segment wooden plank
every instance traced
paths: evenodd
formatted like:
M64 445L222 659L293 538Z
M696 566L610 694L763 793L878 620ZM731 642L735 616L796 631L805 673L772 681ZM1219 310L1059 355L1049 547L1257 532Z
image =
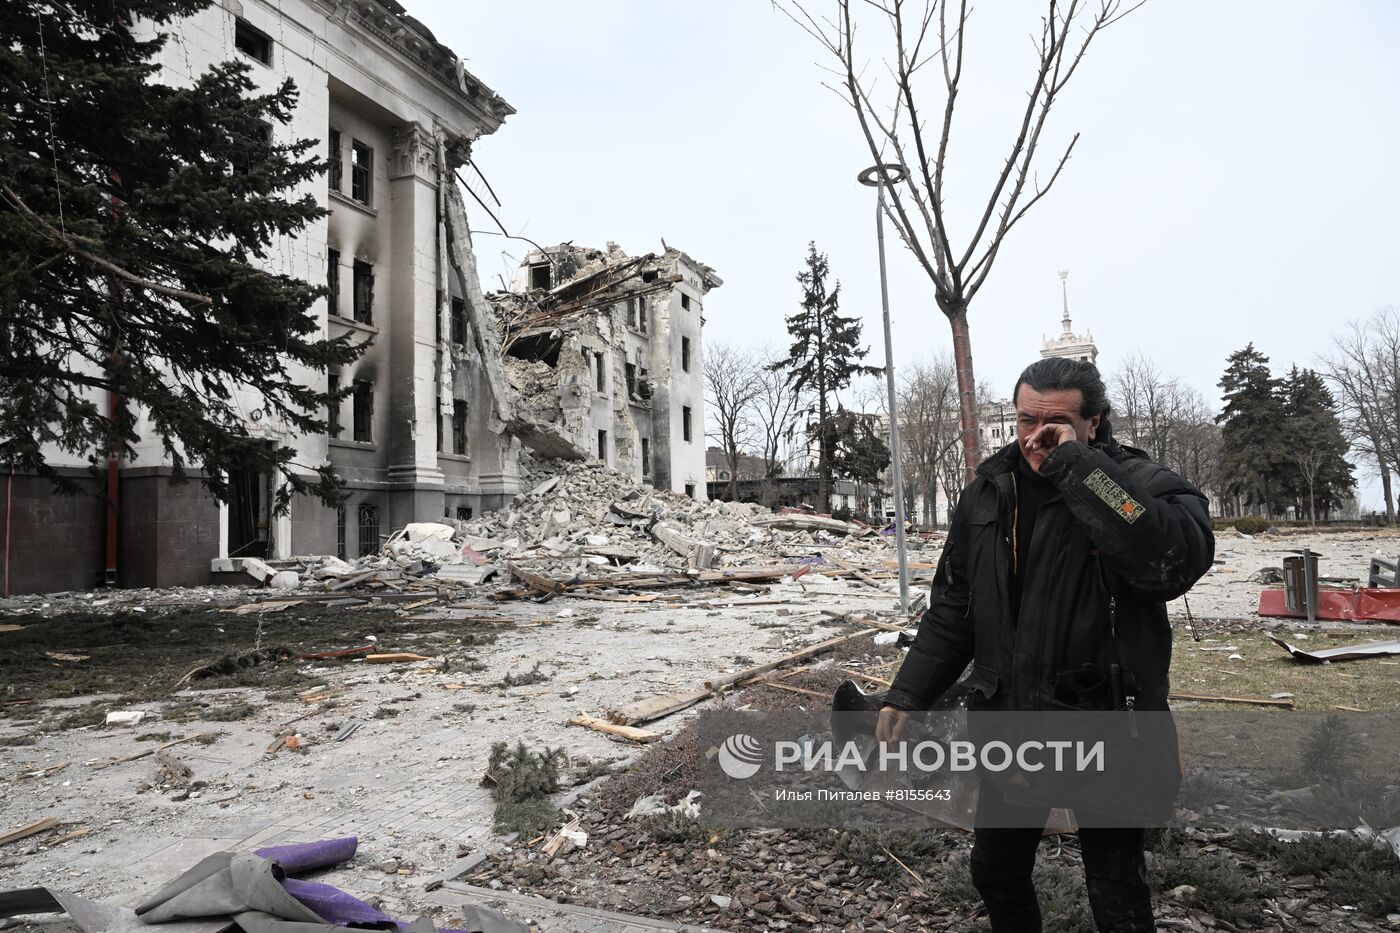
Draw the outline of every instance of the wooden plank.
M831 695L812 690L778 682L762 681L754 686L765 687L784 690L809 696L821 698L830 701Z
M376 576L379 571L372 570L363 572L329 585L327 589L331 592L338 592L367 581Z
M507 569L511 575L537 590L558 595L567 592L568 586L531 572L523 570L512 563L507 563Z
M90 764L93 769L98 770L117 764L138 760L175 746L199 739L213 733L207 732L199 732L143 751L133 755Z
M711 690L717 690L778 668L795 661L803 660L827 652L844 643L859 638L876 634L876 629L866 629L824 641L764 664L755 666L731 675L727 675L706 682L705 686Z
M622 706L608 712L607 716L609 720L617 724L632 725L653 721L688 708L701 702L712 696L712 691L705 689L681 691L652 697Z
M1169 694L1169 699L1188 701L1211 702L1272 706L1292 709L1294 705L1293 699L1278 699L1255 697L1241 697L1206 695L1173 692Z
M420 654L405 652L394 653L372 654L366 656L367 663L378 664L410 662L427 661L432 658Z
M569 720L569 724L584 727L603 733L641 743L645 743L655 741L661 737L660 733L618 724L580 712L577 716Z
M35 822L0 835L0 846L24 839L60 825L60 820L54 817L47 817Z

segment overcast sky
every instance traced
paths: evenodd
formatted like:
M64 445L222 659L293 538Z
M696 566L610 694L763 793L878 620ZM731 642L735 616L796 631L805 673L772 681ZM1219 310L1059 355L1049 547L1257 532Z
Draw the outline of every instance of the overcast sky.
M1227 355L1252 340L1281 373L1291 364L1314 365L1333 331L1385 304L1400 304L1397 92L1400 88L1400 3L1346 0L1324 5L1298 0L1154 0L1098 37L1047 126L1043 159L1081 133L1074 155L1054 189L1012 233L970 315L976 375L1004 393L1060 322L1059 270L1066 269L1075 330L1092 329L1105 374L1140 350L1218 403L1217 383ZM501 199L505 226L541 243L618 244L632 254L660 249L660 238L713 266L726 283L706 299L706 342L786 345L784 320L801 297L794 278L813 239L843 284L843 309L863 316L873 364L882 363L872 190L857 185L856 174L871 162L848 109L822 83L823 51L764 0L512 0L406 0L406 6L519 112L475 148L476 161ZM1029 37L1038 26L1044 0L998 0L977 5L968 28L967 60L948 177L956 243L971 234L964 214L983 201L1011 141L1035 61ZM896 367L949 351L948 327L914 258L892 239L889 254ZM480 235L476 241L484 288L499 287L523 253L520 242ZM860 39L877 70L884 43L872 27ZM492 227L479 210L473 228Z

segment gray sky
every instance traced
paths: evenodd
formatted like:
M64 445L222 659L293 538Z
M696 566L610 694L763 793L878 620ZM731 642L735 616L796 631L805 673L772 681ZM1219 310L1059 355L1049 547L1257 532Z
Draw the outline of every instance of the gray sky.
M1021 367L1038 356L1041 336L1059 331L1059 269L1067 269L1075 330L1092 329L1106 374L1138 349L1218 402L1217 382L1227 354L1253 340L1281 373L1291 364L1310 365L1345 322L1400 300L1396 224L1400 192L1394 169L1400 138L1394 95L1400 88L1400 3L1350 0L1321 6L1296 0L1154 0L1099 37L1048 124L1041 158L1051 161L1076 130L1082 136L1056 188L1014 229L970 315L977 377L1007 392ZM864 316L872 363L882 363L872 192L854 179L870 161L849 110L822 85L823 50L763 0L594 0L405 0L409 10L520 112L476 147L476 159L502 201L505 226L541 243L618 244L633 254L660 249L660 237L715 267L726 283L706 300L707 341L786 346L784 321L801 297L795 281L809 240L815 240L843 285L843 309ZM966 214L982 202L1012 138L1035 61L1029 38L1045 5L1039 0L996 0L975 7L948 177L955 244L971 234ZM933 304L931 285L897 240L889 241L896 366L950 350L947 323ZM513 269L525 244L484 235L475 242L488 291ZM884 44L868 27L864 54L877 69ZM473 228L493 226L479 210ZM1363 501L1379 499L1367 481Z

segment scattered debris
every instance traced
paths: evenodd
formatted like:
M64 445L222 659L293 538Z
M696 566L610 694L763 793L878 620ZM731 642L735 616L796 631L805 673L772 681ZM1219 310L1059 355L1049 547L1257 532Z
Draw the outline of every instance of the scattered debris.
M143 711L126 710L108 712L104 721L107 726L134 726L140 723L148 713Z
M1400 640L1381 642L1370 642L1356 645L1310 651L1305 651L1294 646L1280 637L1270 634L1269 638L1296 659L1308 663L1319 663L1362 659L1390 655L1400 655Z
M1295 707L1291 696L1283 698L1245 697L1221 696L1187 693L1171 692L1168 698L1172 700L1203 702L1215 702L1237 704L1275 706L1291 709Z
M699 798L703 795L697 790L691 790L676 804L669 805L665 802L666 794L645 795L637 799L624 818L629 819L664 815L674 813L692 819L700 819Z

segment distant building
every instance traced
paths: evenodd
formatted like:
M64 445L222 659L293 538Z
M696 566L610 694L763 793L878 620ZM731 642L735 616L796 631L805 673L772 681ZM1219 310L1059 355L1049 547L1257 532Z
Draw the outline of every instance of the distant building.
M1090 331L1081 336L1073 333L1067 298L1067 271L1061 271L1063 308L1062 331L1056 338L1042 339L1041 358L1067 358L1096 364L1098 351Z

